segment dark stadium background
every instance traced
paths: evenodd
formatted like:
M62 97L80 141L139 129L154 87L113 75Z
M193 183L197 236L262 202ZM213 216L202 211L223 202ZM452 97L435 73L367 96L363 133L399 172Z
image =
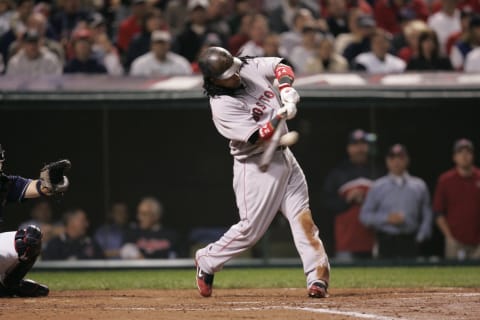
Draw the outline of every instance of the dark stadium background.
M185 235L196 226L228 226L238 220L232 188L232 159L229 154L228 141L221 137L214 128L206 98L199 99L133 100L65 100L58 101L40 100L3 101L0 111L0 132L1 142L7 152L6 171L36 178L43 163L66 157L72 160L73 167L71 173L71 189L55 206L56 219L66 208L79 207L86 209L91 221L91 231L103 222L107 206L113 201L125 201L129 206L134 220L136 205L142 196L151 195L158 197L165 206L165 223L179 230ZM393 143L403 143L408 147L411 157L411 173L425 179L432 193L439 174L452 166L451 151L453 140L466 136L478 143L480 128L476 124L478 117L478 102L475 98L459 99L438 98L410 99L337 97L339 98L304 98L300 106L299 116L289 123L290 128L300 131L301 139L293 149L307 176L314 218L319 226L328 251L332 252L332 218L323 213L320 199L322 186L327 171L345 156L346 135L351 129L362 128L377 134L375 162L382 163L385 149ZM6 218L5 229L11 229L28 218L29 206L10 206ZM442 239L436 231L431 241L423 250L425 254L441 254Z

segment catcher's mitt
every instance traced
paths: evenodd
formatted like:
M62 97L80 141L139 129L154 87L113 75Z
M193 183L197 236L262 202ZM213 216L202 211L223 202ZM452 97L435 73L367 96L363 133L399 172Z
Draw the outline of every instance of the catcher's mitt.
M52 195L62 193L67 190L69 185L69 181L65 174L71 167L71 162L65 159L45 165L40 172L40 184L41 192L48 195Z

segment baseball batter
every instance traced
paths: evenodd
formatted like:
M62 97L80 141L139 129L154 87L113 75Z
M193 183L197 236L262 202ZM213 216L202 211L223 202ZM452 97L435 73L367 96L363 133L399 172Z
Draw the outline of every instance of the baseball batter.
M323 298L327 296L330 268L327 256L310 211L307 184L303 173L293 154L288 148L280 147L275 151L267 172L262 172L259 168L260 158L275 130L281 130L283 134L289 132L284 120L292 119L297 113L296 104L299 100L299 95L291 86L294 79L294 74L291 68L281 63L282 58L270 57L255 58L251 57L234 57L225 49L218 47L211 47L201 55L199 62L204 78L204 89L210 100L213 121L220 134L230 140L230 149L234 159L234 172L233 185L240 217L240 221L234 225L217 241L206 246L196 252L197 284L200 294L206 298L212 295L214 273L221 270L227 261L254 245L264 234L279 210L289 221L297 251L300 255L307 280L308 296L316 298ZM278 89L274 85L274 79L278 80Z
M0 297L20 296L23 297L34 297L47 296L49 292L49 288L32 280L24 279L24 277L33 266L41 250L41 243L42 233L38 227L31 225L24 229L20 229L17 231L0 233ZM63 160L46 165L41 171L39 180L34 180L28 179L18 176L5 175L3 171L3 166L5 159L5 152L0 144L0 227L2 222L4 208L6 204L14 202L21 202L29 198L34 198L42 196L49 196L63 192L67 189L69 184L68 179L64 176L64 172L70 168L70 162L67 160Z

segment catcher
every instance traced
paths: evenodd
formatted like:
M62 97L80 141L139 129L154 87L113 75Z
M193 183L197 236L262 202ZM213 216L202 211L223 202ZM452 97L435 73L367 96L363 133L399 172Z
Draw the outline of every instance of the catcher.
M36 297L47 296L49 292L49 288L45 285L24 278L27 273L33 266L41 251L42 233L38 227L31 225L26 228L15 231L0 233L0 297L10 297L14 296L25 297ZM34 180L12 175L8 175L3 172L3 167L5 160L5 152L0 144L0 227L3 220L3 212L6 204L14 202L22 202L26 199L61 194L66 191L69 185L65 172L70 169L71 165L70 160L62 160L45 165L41 170L39 179Z

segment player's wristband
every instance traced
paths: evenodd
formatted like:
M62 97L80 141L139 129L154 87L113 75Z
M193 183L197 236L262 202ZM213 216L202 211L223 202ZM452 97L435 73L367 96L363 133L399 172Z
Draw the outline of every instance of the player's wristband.
M49 195L45 193L41 190L41 182L39 179L36 183L36 189L37 191L40 195L45 197Z
M278 81L279 85L279 89L280 91L285 88L290 87L294 80L295 76L292 68L289 66L283 64L279 64L275 69L275 76Z
M279 115L277 115L277 116L259 129L259 135L260 139L265 140L269 139L273 134L279 123L282 117Z

